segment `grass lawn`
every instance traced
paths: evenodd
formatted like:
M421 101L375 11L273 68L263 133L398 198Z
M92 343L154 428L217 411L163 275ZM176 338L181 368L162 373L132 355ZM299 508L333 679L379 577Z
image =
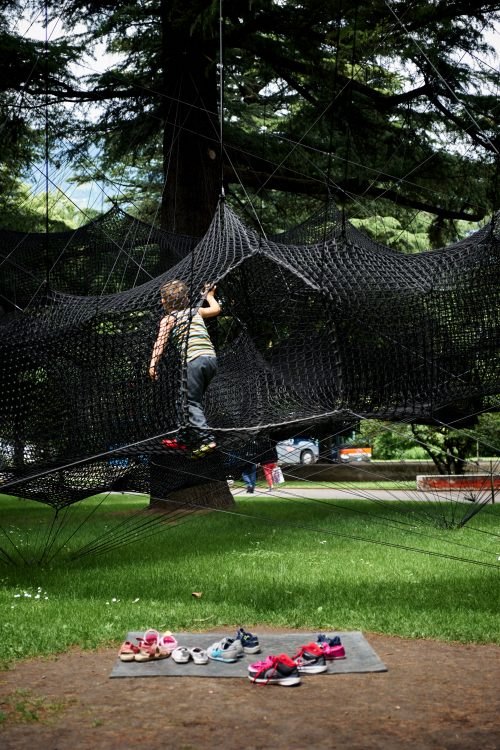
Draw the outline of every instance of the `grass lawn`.
M367 500L315 503L309 500L291 500L257 496L238 498L235 513L218 512L190 518L184 523L154 525L155 535L105 553L68 561L67 554L98 534L107 533L148 502L143 495L111 495L80 529L79 524L97 504L99 498L91 498L70 508L71 523L65 524L50 551L65 542L67 548L49 564L2 566L0 595L2 656L5 665L13 659L60 652L75 644L89 649L103 643L121 643L127 631L147 628L200 630L226 625L241 625L258 630L258 624L319 630L362 630L411 637L470 642L500 642L499 599L500 550L498 506L488 506L463 529L441 530L415 523L412 518L376 508ZM47 509L40 504L0 496L3 550L9 549L6 533L18 544L26 557L43 546L47 527ZM447 559L446 555L487 562L491 567ZM411 551L401 547L411 547L445 557ZM191 592L202 592L201 598L194 598Z

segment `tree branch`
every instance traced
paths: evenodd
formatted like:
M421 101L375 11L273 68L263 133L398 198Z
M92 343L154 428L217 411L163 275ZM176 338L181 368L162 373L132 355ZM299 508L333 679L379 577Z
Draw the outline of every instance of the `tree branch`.
M445 219L462 220L474 222L481 221L488 211L481 209L472 210L462 209L450 209L425 202L404 194L396 190L378 187L369 183L364 184L352 180L330 186L329 193L337 196L339 202L345 202L346 196L384 198L399 205L427 212ZM264 188L297 194L312 196L324 197L327 192L326 183L304 177L291 176L278 172L271 174L267 172L253 170L247 166L237 167L237 172L230 166L225 168L224 179L228 184L241 182L247 187L258 189Z

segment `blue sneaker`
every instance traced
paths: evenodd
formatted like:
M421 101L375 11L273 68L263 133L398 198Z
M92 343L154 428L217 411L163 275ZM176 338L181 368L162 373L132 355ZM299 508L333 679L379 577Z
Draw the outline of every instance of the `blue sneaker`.
M237 631L236 640L240 641L243 649L243 653L252 654L259 653L261 650L261 648L258 637L246 631L242 627Z
M331 647L338 646L342 645L341 640L339 636L334 636L332 639L323 634L319 634L317 638L317 643L321 644L324 643Z
M238 661L238 656L239 650L234 643L229 643L227 638L222 641L215 643L207 649L207 654L210 659L229 663Z

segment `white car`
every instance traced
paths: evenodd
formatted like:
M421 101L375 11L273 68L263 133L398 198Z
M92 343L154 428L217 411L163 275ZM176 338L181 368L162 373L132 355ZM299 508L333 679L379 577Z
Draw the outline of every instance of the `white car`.
M278 461L283 464L312 464L319 460L319 447L316 440L305 438L291 438L278 442L276 446L278 457Z

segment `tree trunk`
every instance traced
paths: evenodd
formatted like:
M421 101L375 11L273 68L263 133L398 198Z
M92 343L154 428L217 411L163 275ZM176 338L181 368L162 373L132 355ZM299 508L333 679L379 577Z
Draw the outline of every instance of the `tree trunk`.
M178 19L182 11L172 11L172 3L162 0L161 8L163 44L162 49L163 80L162 89L162 112L164 119L163 146L163 157L165 186L162 197L161 220L163 228L181 234L201 236L206 232L212 219L221 190L221 179L218 106L217 66L218 40L214 37L199 37Z
M176 233L200 237L204 235L212 220L221 190L220 144L217 108L217 71L216 64L218 43L216 38L203 38L193 35L188 25L181 25L185 14L178 4L161 0L162 41L162 111L164 119L163 150L164 178L165 182L162 196L161 227ZM226 481L218 480L223 471L216 461L211 473L204 463L176 457L174 466L169 457L152 462L151 470L150 505L171 514L234 506L234 501ZM185 471L177 475L181 462ZM207 482L207 473L214 478Z
M193 460L186 456L173 455L167 451L164 455L155 455L152 459L150 465L150 508L158 509L176 517L189 513L212 509L219 509L233 507L235 503L226 480L221 481L220 477L223 473L220 460L216 453L199 461ZM199 471L199 477L196 472L197 467Z

